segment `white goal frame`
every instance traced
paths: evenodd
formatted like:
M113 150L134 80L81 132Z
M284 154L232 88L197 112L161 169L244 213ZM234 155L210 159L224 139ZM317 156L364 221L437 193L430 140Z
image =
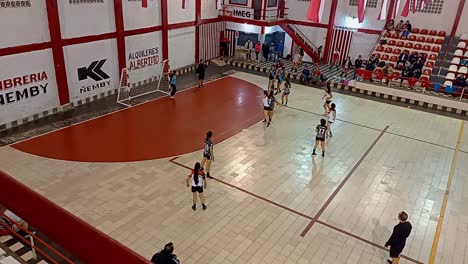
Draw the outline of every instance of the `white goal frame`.
M163 79L168 77L169 71L169 60L165 60L158 64L162 65L160 72L155 73L154 77L158 78L157 79L156 89L155 89L138 94L132 94L132 90L136 88L132 88L132 84L129 79L129 72L128 68L123 68L121 72L119 86L117 93L117 103L127 107L132 107L132 100L136 98L150 94L156 92L162 93L166 95L170 95L169 88L169 80L167 79L167 90L161 89L161 83ZM164 71L167 69L167 72Z

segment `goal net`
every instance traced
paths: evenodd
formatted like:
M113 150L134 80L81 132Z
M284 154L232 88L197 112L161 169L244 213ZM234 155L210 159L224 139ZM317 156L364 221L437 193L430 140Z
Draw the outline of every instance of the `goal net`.
M168 75L169 71L169 67L168 60L146 67L138 69L132 69L126 68L122 69L117 97L117 103L129 107L136 103L136 98L151 94L151 93L158 92L168 95L170 94L169 77Z

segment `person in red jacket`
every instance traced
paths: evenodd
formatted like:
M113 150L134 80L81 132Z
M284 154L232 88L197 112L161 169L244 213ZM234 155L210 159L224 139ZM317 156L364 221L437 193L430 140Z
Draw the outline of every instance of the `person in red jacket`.
M258 58L260 51L261 53L262 46L260 42L258 41L255 46L256 61L258 62L259 60L259 56Z

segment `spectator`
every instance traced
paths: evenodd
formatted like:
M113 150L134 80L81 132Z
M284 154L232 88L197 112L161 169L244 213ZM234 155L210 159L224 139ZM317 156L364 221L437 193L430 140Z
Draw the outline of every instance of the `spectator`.
M344 62L343 65L343 69L341 75L340 73L340 77L342 77L347 78L349 70L353 65L352 64L351 58L348 56Z
M256 61L258 62L259 61L259 57L258 56L262 48L262 46L260 42L259 43L259 40L255 46Z
M370 71L374 71L374 70L377 66L379 62L379 60L376 56L375 54L372 54L370 58L368 60L366 65L365 70Z
M455 82L455 86L460 86L458 87L465 88L467 85L467 79L465 75L464 74L460 74L456 77Z
M294 53L292 64L292 68L291 72L297 72L297 70L299 66L300 61L301 61L300 51L296 50L295 55Z
M355 65L354 65L356 70L359 69L361 69L363 65L363 62L362 57L360 54L357 59L355 61Z
M302 64L304 55L306 55L304 53L304 49L303 51L302 47L299 47L299 53L300 57L299 64Z
M396 33L400 34L403 29L404 24L402 19L401 21L400 19L400 21L395 27L395 29Z
M386 67L383 67L382 72L383 73L385 78L384 79L384 83L387 84L388 84L389 80L390 80L392 75L394 71L394 69L390 63L388 63L384 66Z
M330 68L331 70L333 66L336 66L338 69L339 67L340 51L336 48L332 55L332 65L331 63Z
M305 83L310 83L311 79L311 73L307 66L305 66L301 74L300 80Z
M8 220L2 216L0 216L0 237L3 236L9 235L9 230L4 226L11 226L10 222ZM4 209L2 208L0 208L0 212L4 212Z
M313 72L311 80L311 83L317 85L319 83L321 74L320 68L316 65Z
M245 42L244 47L247 51L247 58L246 58L249 62L251 59L251 55L253 47L254 46L252 41L249 39Z
M317 50L319 61L317 62L321 63L322 59L322 52L323 46L319 46Z
M407 80L412 77L413 77L413 73L411 68L409 64L408 64L403 68L402 73L402 77L400 79L400 87L402 87L403 81Z
M284 45L282 40L281 39L277 46L278 57L281 58L283 57L283 53Z
M279 60L277 60L277 62L275 64L276 69L279 70L277 69L282 69L282 70L284 73L286 69L285 68L284 64Z
M409 21L406 21L406 22L403 26L402 39L407 39L407 38L409 34L412 30L412 26Z
M389 21L390 22L386 24L386 29L388 32L395 31L394 19L392 19Z
M262 50L263 56L266 62L267 60L268 62L269 51L269 47L267 43L265 41L262 46Z
M419 64L424 65L427 59L427 55L423 53L419 53L418 59L418 63L421 63Z
M172 241L164 246L164 249L157 253L152 257L151 262L153 264L180 264L180 263L175 254L173 254L174 248Z
M400 54L398 58L397 65L397 67L398 69L404 66L408 60L409 56L408 55L408 50L404 50L403 53Z
M414 68L413 71L413 77L417 79L419 79L421 77L422 73L422 68L421 68L417 67L419 68Z
M409 54L408 61L411 65L415 64L418 60L418 52L413 52L410 56Z

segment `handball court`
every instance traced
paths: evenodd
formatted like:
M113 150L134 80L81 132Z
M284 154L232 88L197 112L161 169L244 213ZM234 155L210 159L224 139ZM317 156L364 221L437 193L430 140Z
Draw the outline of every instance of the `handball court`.
M333 100L337 106L337 122L333 125L334 137L327 142L326 158L311 157L316 127L323 112L320 90L293 84L288 107L278 106L271 126L266 128L262 121L262 89L267 83L266 77L241 72L209 83L202 89L193 88L177 94L175 99L163 98L5 147L0 148L1 169L100 230L147 258L167 242L173 241L181 263L385 263L388 253L383 247L395 224L398 212L405 210L413 227L400 263L428 263L431 258L437 263L468 263L468 182L468 136L463 121L451 118L335 93ZM208 210L191 211L191 192L185 185L185 179L194 163L200 160L204 136L207 130L213 130L216 159L212 167L213 180L209 180L205 191Z

